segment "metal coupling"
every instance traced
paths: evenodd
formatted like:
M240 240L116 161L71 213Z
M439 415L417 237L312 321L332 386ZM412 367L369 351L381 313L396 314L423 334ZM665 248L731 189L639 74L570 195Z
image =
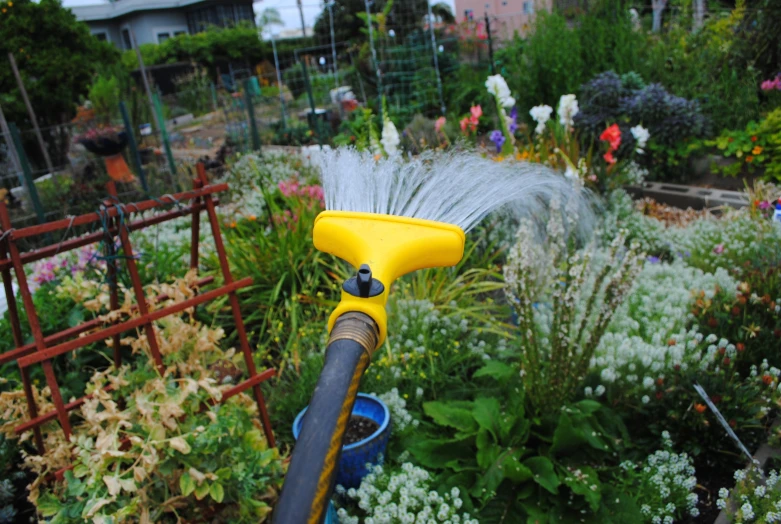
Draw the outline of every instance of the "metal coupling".
M330 334L328 345L338 340L351 340L361 345L367 353L370 358L378 346L379 340L379 328L373 319L362 312L348 312L338 317Z

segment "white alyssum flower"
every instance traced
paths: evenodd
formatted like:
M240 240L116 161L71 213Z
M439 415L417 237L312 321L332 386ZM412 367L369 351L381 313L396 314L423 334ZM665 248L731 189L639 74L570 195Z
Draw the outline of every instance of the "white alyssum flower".
M560 124L566 127L570 127L574 125L573 117L580 112L576 95L572 94L561 95L557 112Z
M501 107L511 109L516 103L515 99L511 96L511 92L504 78L499 74L488 77L485 83L485 86L490 93L495 96Z
M650 133L648 129L645 128L641 125L637 125L630 129L632 135L637 142L635 150L637 153L644 154L644 149L650 137Z
M339 509L337 513L341 524L376 523L411 523L447 522L463 524L478 524L478 520L474 519L467 513L462 514L458 511L463 504L459 488L452 488L450 492L442 495L430 489L431 475L424 469L405 462L398 471L388 472L376 467L366 476L357 490L349 490L346 496L358 502L358 506L364 513L363 520L358 516L351 516L345 508Z
M532 108L529 113L532 118L537 124L535 129L535 133L540 134L544 131L546 124L550 118L553 110L550 106L546 105L539 105Z
M409 426L418 427L419 421L413 417L406 408L406 401L399 393L398 388L394 387L389 391L380 395L372 394L376 396L386 404L391 414L392 426L392 431L403 431Z

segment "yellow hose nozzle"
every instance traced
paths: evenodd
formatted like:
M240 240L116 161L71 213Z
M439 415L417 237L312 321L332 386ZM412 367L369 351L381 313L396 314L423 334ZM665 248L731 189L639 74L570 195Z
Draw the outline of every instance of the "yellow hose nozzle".
M320 251L334 255L348 262L357 269L365 264L371 269L371 276L380 282L384 288L377 295L364 297L357 296L343 289L340 302L329 318L329 333L337 318L348 311L358 311L369 315L378 325L380 332L377 348L381 346L387 336L387 316L385 308L390 287L396 279L415 270L456 265L464 255L465 234L462 229L452 224L413 218L360 212L324 211L315 220L313 237L315 247Z

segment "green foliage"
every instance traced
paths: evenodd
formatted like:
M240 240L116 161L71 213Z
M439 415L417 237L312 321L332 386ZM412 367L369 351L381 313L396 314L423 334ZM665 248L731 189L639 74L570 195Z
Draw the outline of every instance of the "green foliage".
M738 9L727 16L709 18L702 30L693 32L683 27L676 27L664 37L650 36L642 47L642 58L637 69L644 77L659 82L676 95L699 101L705 113L713 122L714 129L743 127L747 122L759 116L758 84L763 78L755 67L753 57L739 50L743 40L737 29L743 22L742 10Z
M111 122L112 118L118 110L120 99L120 93L119 80L113 76L97 75L89 89L87 96L95 113L97 119L102 123L107 124Z
M183 34L167 39L161 44L144 44L139 47L146 66L168 63L183 62L193 62L210 72L214 70L215 62L225 60L246 60L254 64L271 56L271 47L260 40L255 27L250 24L241 24L230 28L219 28L213 27L206 31L194 34ZM122 63L128 71L138 69L138 64L135 51L129 50L122 54Z
M758 123L753 121L749 122L744 129L733 131L724 130L715 140L705 142L710 146L715 146L724 156L735 160L717 170L729 176L737 176L746 173L753 173L759 170L763 171L766 179L777 182L781 181L781 107L770 113Z
M513 93L517 94L519 114L526 115L531 107L544 103L551 105L557 102L562 95L577 92L579 86L597 71L612 70L622 73L636 70L643 39L642 34L634 31L628 12L620 3L608 0L601 3L571 24L562 14L542 12L536 15L530 35L524 40L517 37L512 43L496 53L496 60Z
M408 443L410 451L420 464L441 471L439 478L444 485L465 485L483 522L505 522L507 512L517 517L508 521L519 522L521 516L534 517L565 507L562 511L570 516L608 511L602 504L602 485L597 472L582 463L599 457L604 458L617 449L615 437L626 433L619 419L597 402L586 400L564 406L559 413L549 412L542 418L531 418L525 415L522 380L516 367L496 362L490 362L471 377L478 385L472 400L431 401L423 404L424 411L434 424L425 424ZM479 392L481 386L492 395L485 396Z
M103 64L114 62L119 54L110 43L99 41L91 36L87 25L76 20L75 16L57 0L18 0L1 4L4 12L0 14L0 54L4 63L0 70L0 99L6 119L25 129L30 126L28 114L11 68L7 61L7 53L13 52L32 105L35 109L39 124L44 127L70 119L74 116L78 99L87 94L93 72Z

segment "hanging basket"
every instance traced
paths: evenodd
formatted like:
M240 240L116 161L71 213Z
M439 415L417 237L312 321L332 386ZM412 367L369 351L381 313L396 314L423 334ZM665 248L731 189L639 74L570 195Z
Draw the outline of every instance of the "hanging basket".
M127 135L123 130L113 136L99 136L92 138L82 138L77 141L82 145L90 152L103 158L108 175L114 181L122 183L129 183L135 181L135 177L130 169L121 153L126 147L128 142Z

